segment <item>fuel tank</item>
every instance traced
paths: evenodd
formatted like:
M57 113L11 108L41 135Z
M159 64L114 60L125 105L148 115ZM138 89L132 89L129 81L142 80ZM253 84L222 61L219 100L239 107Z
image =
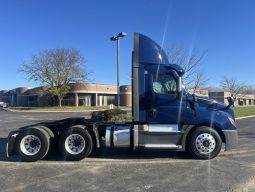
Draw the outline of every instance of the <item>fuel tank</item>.
M131 126L129 125L114 125L106 127L105 141L106 147L115 148L126 148L130 147L130 132Z

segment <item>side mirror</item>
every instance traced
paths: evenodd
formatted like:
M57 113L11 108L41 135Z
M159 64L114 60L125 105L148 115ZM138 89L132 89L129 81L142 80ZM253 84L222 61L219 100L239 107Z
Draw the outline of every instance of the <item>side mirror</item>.
M225 108L228 109L232 106L234 105L234 99L235 98L231 97L226 98L228 99L228 106Z
M171 70L171 71L175 78L177 82L176 89L176 90L178 94L179 96L182 90L182 80L181 76L179 76L177 72L175 70Z

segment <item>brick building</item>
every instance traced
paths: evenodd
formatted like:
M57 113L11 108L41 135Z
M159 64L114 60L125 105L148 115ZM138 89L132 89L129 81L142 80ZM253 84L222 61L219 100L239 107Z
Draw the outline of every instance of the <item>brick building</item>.
M94 84L88 83L90 84L70 84L70 90L63 99L62 104L64 106L107 106L111 104L116 105L117 86L113 85ZM38 87L31 89L24 87L20 87L8 91L4 90L0 92L0 101L7 102L11 106L45 106L56 105L56 101L52 100L52 98L48 95L43 95L39 94L43 87ZM132 106L132 101L131 86L127 85L122 85L124 86L120 86L120 106Z
M255 105L255 95L243 94L238 94L235 99L235 106L250 105ZM216 100L224 103L228 103L227 98L231 96L231 93L229 92L209 92L209 97Z
M203 89L197 89L195 92L195 94L202 96L208 97L217 101L222 102L226 104L228 104L228 100L227 100L231 95L231 93L230 92L218 91L210 91ZM245 94L238 94L235 99L235 106L251 105L255 105L255 95ZM188 89L188 90L190 93L194 93L194 90L192 89Z

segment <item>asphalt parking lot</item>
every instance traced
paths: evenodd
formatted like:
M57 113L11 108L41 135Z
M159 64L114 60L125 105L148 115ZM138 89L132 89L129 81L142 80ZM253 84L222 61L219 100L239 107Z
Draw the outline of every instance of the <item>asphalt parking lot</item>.
M0 111L0 188L1 192L30 191L109 191L113 192L124 191L136 192L143 191L223 191L255 191L255 118L242 119L237 121L239 136L239 147L234 150L226 152L222 151L220 155L214 159L209 161L197 160L192 159L183 152L159 151L146 151L131 153L128 151L122 150L114 152L103 150L99 150L90 158L85 159L79 162L67 162L59 160L58 157L47 157L46 159L33 163L27 163L19 162L15 159L7 159L5 155L5 139L10 131L22 126L31 124L47 120L55 120L73 116L88 116L90 113L28 113Z

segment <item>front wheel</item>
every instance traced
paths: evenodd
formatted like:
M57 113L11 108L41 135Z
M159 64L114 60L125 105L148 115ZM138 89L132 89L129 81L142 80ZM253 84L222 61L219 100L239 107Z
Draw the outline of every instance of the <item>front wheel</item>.
M93 147L93 141L91 136L89 132L85 129L77 127L74 127L70 128L60 136L59 145L60 151L64 160L78 161L84 158L89 156L91 154Z
M211 159L217 156L219 153L221 149L222 145L222 141L220 136L217 131L212 128L208 127L197 127L196 130L191 133L188 137L187 144L187 148L190 154L194 157L198 159Z

